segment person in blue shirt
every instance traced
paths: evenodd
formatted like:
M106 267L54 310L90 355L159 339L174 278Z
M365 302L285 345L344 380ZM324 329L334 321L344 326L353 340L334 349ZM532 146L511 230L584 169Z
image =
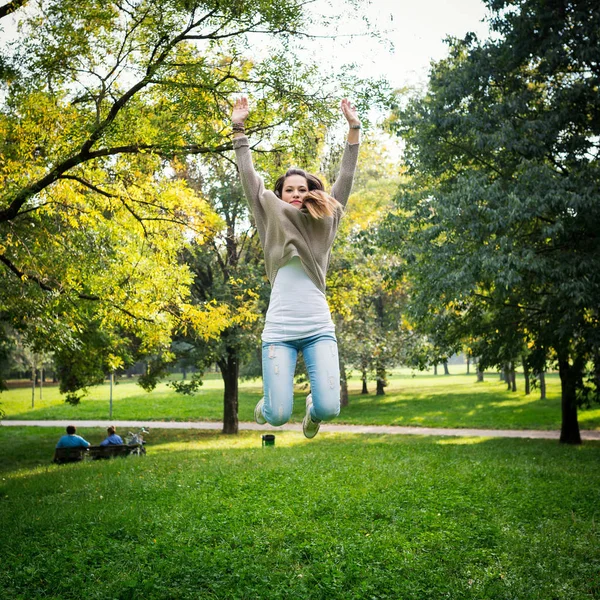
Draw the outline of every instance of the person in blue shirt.
M124 443L121 437L116 434L116 430L114 426L109 426L107 429L108 437L100 443L100 446L116 445L120 445Z
M76 429L74 425L69 425L66 429L67 435L63 435L59 440L55 448L67 448L82 447L86 447L90 446L90 443L80 436L76 434Z

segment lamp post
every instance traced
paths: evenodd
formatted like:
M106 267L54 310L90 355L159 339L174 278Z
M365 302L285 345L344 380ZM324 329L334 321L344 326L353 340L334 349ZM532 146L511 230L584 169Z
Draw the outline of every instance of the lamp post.
M109 420L112 420L113 404L113 391L114 375L114 371L111 371L110 376L110 386L109 407Z

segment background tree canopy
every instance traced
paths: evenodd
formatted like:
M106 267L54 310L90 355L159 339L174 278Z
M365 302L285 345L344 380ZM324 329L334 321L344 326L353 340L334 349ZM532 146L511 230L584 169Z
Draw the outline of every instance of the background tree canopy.
M561 441L579 443L577 404L598 394L600 271L600 185L598 155L600 147L600 7L591 0L523 0L519 2L487 0L492 11L490 40L481 43L471 34L463 40L451 40L449 57L433 66L426 94L407 100L402 97L391 121L392 128L406 140L410 182L400 190L397 212L387 220L387 245L401 252L411 283L412 317L430 331L442 327L451 340L471 340L487 365L503 364L509 356L517 356L526 348L528 365L540 371L548 361L558 363L563 388ZM586 369L591 366L590 381L586 382Z
M277 150L304 162L313 161L327 126L335 122L337 98L344 93L346 75L324 84L315 65L303 65L291 50L291 41L310 32L311 16L299 0L244 2L170 0L158 3L141 0L118 2L40 0L4 4L0 18L14 11L19 18L19 38L2 46L0 108L0 319L22 332L31 345L62 351L66 365L92 357L84 348L94 348L93 364L79 372L98 374L151 354L167 358L172 331L191 332L203 339L215 338L232 323L233 312L215 301L198 302L190 298L189 286L194 279L186 263L177 260L186 244L211 243L223 222L206 200L176 173L195 157L230 151L229 115L233 94L250 93L255 103L247 130L266 152L263 167L276 164ZM368 105L381 89L366 82L353 82L353 96ZM93 381L91 377L72 378L69 388L76 389Z

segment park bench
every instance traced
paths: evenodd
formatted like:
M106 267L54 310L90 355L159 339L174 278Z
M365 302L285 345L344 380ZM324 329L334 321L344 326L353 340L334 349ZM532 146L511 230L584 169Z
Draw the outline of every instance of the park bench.
M68 448L55 448L53 463L62 464L72 462L78 462L88 458L93 460L113 458L119 456L123 457L132 454L146 454L143 444L136 443L132 444L126 444L99 446L80 447Z

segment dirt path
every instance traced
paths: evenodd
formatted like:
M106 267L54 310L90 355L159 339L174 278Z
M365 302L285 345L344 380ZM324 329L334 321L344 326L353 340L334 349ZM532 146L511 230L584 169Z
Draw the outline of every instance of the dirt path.
M397 435L421 435L444 436L473 437L492 437L546 439L552 439L559 440L560 431L536 430L521 430L441 428L390 426L330 424L324 424L320 427L322 432L334 432ZM0 422L0 426L28 426L51 427L65 427L70 424L83 428L88 427L99 427L104 428L111 424L121 430L129 428L138 428L144 426L148 428L169 429L195 429L220 431L223 423L217 422L130 421L84 420L71 421L63 420L42 421L20 420L5 420ZM239 430L274 431L301 431L301 423L290 423L277 428L266 425L262 426L252 422L239 422ZM581 434L582 440L600 440L600 431L592 430L582 430Z

